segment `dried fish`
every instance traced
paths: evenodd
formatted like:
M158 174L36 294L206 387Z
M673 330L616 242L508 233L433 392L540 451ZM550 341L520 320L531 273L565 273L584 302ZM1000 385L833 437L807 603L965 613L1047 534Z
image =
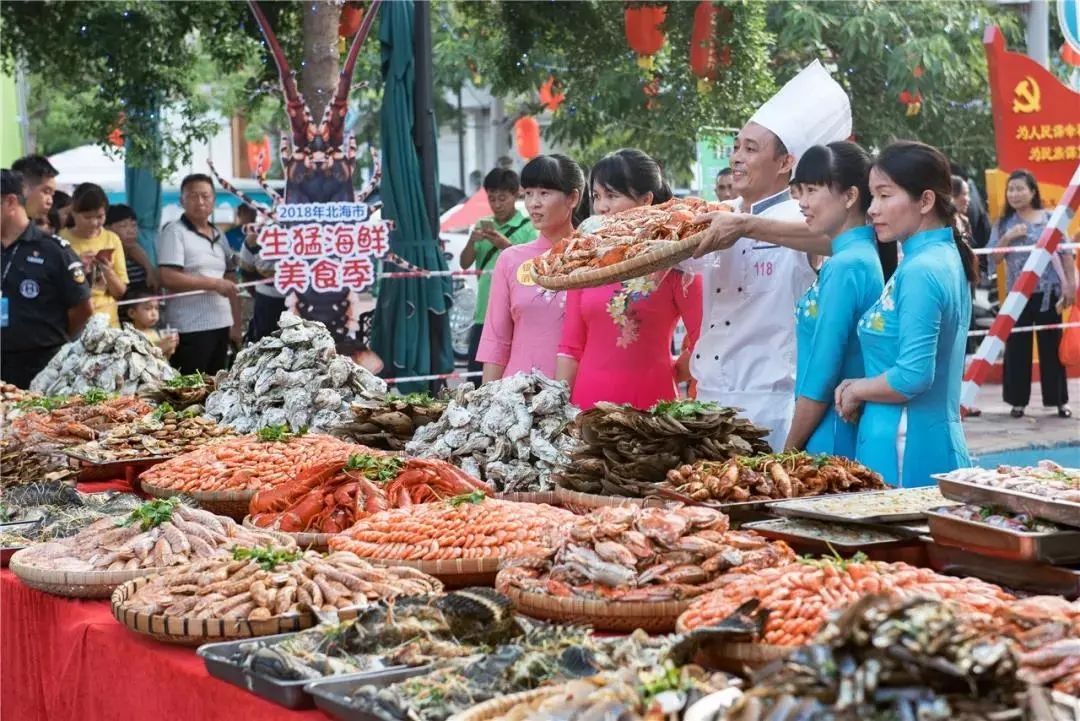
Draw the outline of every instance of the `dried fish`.
M579 411L569 403L569 388L563 383L554 381L539 373L519 374L477 387L466 383L454 390L443 414L438 420L418 428L405 450L412 455L443 459L455 463L472 475L476 475L500 492L549 491L553 486L552 475L555 470L569 463L573 440L567 429Z
M734 457L770 452L764 439L768 432L737 416L737 410L699 401L675 401L658 404L647 412L605 402L578 416L575 431L580 441L571 455L571 463L558 476L558 485L579 492L636 497L651 496L670 470L701 460L723 461Z
M137 331L129 327L120 329L111 327L107 315L95 314L87 324L79 339L63 346L31 383L30 390L48 395L73 394L84 393L93 388L99 388L107 392L128 395L150 388L177 375L177 371L166 362L159 348Z
M321 323L304 320L287 311L279 319L279 330L242 350L229 371L221 371L215 379L216 388L205 400L206 415L243 433L251 432L270 425L288 424L295 432L307 426L313 430L328 431L350 419L350 404L359 401L384 399L387 384L348 358L336 355L332 336Z

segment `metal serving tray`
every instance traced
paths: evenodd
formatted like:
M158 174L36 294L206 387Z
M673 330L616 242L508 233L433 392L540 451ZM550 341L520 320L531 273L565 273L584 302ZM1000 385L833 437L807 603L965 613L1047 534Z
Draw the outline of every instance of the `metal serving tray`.
M958 576L972 576L1009 588L1040 594L1059 595L1071 600L1080 597L1080 566L1066 567L991 557L958 548L931 543L927 547L930 567L937 572Z
M894 536L888 537L886 532L877 528L861 528L857 525L850 525L798 518L779 518L746 524L741 528L755 531L767 537L785 541L804 547L810 546L819 547L824 552L828 552L829 545L840 553L849 553L915 543L919 543L917 538ZM881 537L872 540L844 540L820 537L790 526L801 521L810 524L819 524L843 528L839 530L860 531L877 534ZM826 534L829 529L822 529Z
M844 513L835 506L849 505L854 507L857 503L876 498L887 498L904 494L925 496L925 502L917 505L924 505L927 509L950 504L931 486L907 489L895 489L843 494L832 494L772 502L768 509L778 515L790 517L801 517L831 522L898 523L925 521L924 510L904 512L884 513Z
M927 513L930 530L936 542L942 545L957 547L980 554L1019 561L1038 562L1060 565L1080 562L1080 531L1042 532L1021 532L952 516L934 509Z
M370 685L385 686L426 673L430 670L429 666L412 668L390 669L368 675L364 678L354 677L349 678L341 677L312 682L305 687L305 691L312 696L317 707L332 717L344 721L387 721L385 719L354 707L349 702L351 695L361 687Z
M934 476L938 482L942 495L949 499L979 505L990 505L1002 507L1015 513L1027 513L1042 519L1080 528L1080 504L1064 501L1058 501L1037 495L992 487L963 481L951 480L942 473Z
M255 642L267 647L296 636L299 632L241 640L206 644L198 648L197 655L203 658L208 672L211 676L245 689L258 696L289 709L305 709L314 707L314 700L305 690L305 686L312 684L312 680L284 681L252 672L229 658L240 646ZM329 677L335 680L353 679L371 683L372 679L389 672L418 671L412 667L396 666L388 668ZM422 672L428 667L421 667Z

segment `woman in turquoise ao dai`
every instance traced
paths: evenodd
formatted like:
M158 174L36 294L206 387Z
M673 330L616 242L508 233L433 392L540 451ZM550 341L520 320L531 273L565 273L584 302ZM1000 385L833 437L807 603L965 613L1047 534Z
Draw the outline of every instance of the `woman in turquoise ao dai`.
M810 148L801 158L792 179L793 196L797 197L808 228L831 239L831 256L825 263L817 280L796 304L797 363L794 418L785 446L789 450L803 450L855 458L857 426L841 419L833 407L835 390L841 379L864 376L863 359L857 336L857 322L881 294L884 283L883 273L873 229L866 225L866 213L870 203L868 181L871 159L865 150L852 142L837 142Z
M870 173L871 204L868 215L880 242L902 242L904 258L879 299L861 318L858 331L867 377L842 381L834 398L842 418L854 421L860 415L856 459L882 474L887 482L905 487L933 485L932 475L971 465L960 420L960 391L971 308L970 293L977 276L975 257L955 226L949 163L941 151L921 143L901 142L888 146L877 159ZM907 412L907 444L901 452L897 447L901 415Z

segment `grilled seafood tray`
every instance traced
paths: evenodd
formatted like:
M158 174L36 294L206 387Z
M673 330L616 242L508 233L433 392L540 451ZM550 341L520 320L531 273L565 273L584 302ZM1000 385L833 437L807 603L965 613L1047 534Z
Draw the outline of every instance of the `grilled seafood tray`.
M951 480L946 476L938 474L933 476L937 481L942 495L951 500L978 505L988 505L997 506L1016 513L1026 513L1050 521L1080 528L1080 504L1064 501L1058 501L1032 494L998 488L956 480Z
M255 673L232 660L232 656L243 645L253 643L253 638L234 641L205 644L198 648L197 655L203 658L209 675L244 689L260 697L284 707L296 710L313 708L316 702L305 690L305 686L315 683L310 680L286 681ZM398 674L416 675L428 671L427 667L414 668L403 666L330 677L335 681L356 681L361 685L384 683L391 683L406 677ZM267 646L295 637L296 632L263 637L256 641L262 645ZM389 680L383 681L382 676L392 675Z
M926 544L930 567L937 572L962 577L971 576L1012 589L1040 594L1059 595L1070 600L1080 597L1080 566L1054 566L1046 564L991 557L959 548L935 543Z
M364 686L387 686L412 677L421 675L430 671L430 667L423 667L390 669L365 676L340 677L307 683L304 689L314 700L315 706L333 718L343 721L385 721L385 719L355 707L349 702L354 692Z
M956 547L980 554L1019 561L1045 563L1058 565L1074 563L1080 563L1080 531L1042 532L1023 532L957 517L935 510L927 511L930 531L937 543L946 546Z
M826 495L770 502L769 510L777 515L788 517L798 517L831 522L879 523L883 524L925 522L925 512L933 508L951 505L936 487L921 487L917 488Z

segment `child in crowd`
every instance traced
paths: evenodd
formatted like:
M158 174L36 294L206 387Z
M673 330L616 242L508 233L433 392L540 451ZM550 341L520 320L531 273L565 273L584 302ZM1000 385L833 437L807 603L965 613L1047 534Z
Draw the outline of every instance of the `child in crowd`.
M72 197L71 211L65 228L59 234L66 240L82 261L91 287L91 296L94 312L108 315L111 325L119 327L117 300L126 294L128 279L123 244L116 234L103 228L109 203L105 192L100 186L90 183L83 183L76 188Z
M159 302L149 290L144 289L128 293L124 300L129 301L142 300L127 304L123 307L124 320L160 348L165 358L171 357L177 346L178 336L175 332L159 333L157 326L160 317Z
M108 206L105 223L106 229L114 233L120 238L124 249L129 291L148 289L156 292L160 286L157 277L157 272L148 255L138 241L138 231L137 218L132 208L124 203Z

